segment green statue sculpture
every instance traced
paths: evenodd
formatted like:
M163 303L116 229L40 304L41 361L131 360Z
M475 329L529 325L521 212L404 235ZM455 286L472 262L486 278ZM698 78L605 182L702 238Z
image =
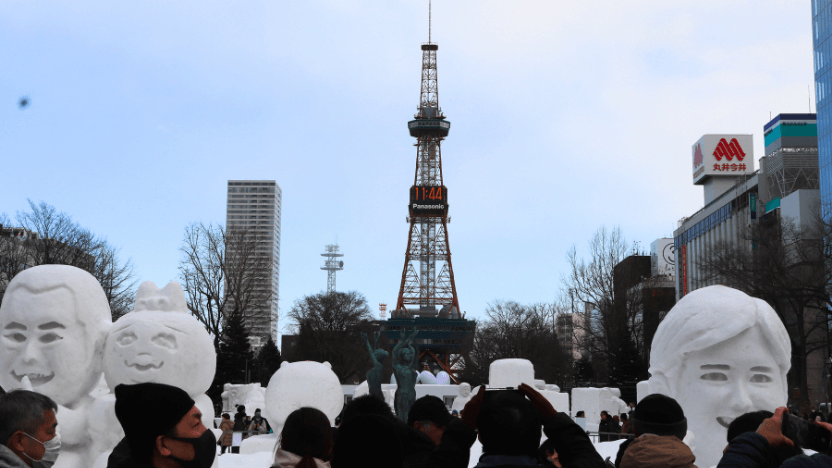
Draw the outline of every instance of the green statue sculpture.
M416 393L415 389L417 373L415 372L414 365L416 358L414 349L410 344L411 340L418 334L418 330L414 330L409 337L406 337L405 332L401 330L400 341L394 348L392 352L393 356L393 370L397 384L397 389L395 393L394 405L397 416L402 420L406 422L410 408L414 402Z
M378 346L379 336L378 332L374 332L375 346L375 351L369 342L366 333L362 332L359 334L365 341L374 367L366 373L366 379L368 383L369 390L369 394L384 400L384 396L382 392L381 385L383 370L383 363L389 354Z

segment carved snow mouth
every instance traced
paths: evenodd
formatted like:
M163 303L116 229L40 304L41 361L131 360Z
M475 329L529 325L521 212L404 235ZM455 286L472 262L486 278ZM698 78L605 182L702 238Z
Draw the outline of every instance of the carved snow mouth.
M125 360L124 364L128 367L132 367L142 372L148 371L152 369L159 369L164 365L164 361L159 362L161 363L155 364L151 363L144 365L136 363L130 364Z
M726 428L728 428L730 424L735 418L731 417L720 416L716 418L716 419L719 424Z
M18 374L14 369L10 373L14 379L21 383L23 377L28 377L31 384L34 387L45 384L52 380L55 376L54 372L46 374L35 372L24 373Z

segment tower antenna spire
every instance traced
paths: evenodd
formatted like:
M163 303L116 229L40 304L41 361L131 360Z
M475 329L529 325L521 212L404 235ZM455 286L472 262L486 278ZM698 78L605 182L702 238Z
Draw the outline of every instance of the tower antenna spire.
M428 43L431 43L431 23L432 19L431 14L431 6L432 0L429 0L429 39Z

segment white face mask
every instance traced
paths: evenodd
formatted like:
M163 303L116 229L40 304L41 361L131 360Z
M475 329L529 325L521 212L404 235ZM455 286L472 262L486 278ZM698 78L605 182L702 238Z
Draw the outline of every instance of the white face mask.
M52 439L42 442L34 437L24 432L25 435L36 441L44 446L45 450L44 454L40 460L35 460L25 453L22 454L32 461L32 468L50 468L54 465L56 460L59 455L61 447L61 443L60 434L56 433Z

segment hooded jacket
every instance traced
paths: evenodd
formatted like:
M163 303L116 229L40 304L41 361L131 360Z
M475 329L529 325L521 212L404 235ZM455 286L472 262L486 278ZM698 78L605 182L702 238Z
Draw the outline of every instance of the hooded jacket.
M227 419L223 419L218 428L224 432L220 437L220 441L221 445L227 447L232 445L233 435L232 433L234 428L234 421Z
M0 468L30 468L27 464L10 449L4 445L0 445Z
M644 434L631 442L624 453L621 462L620 468L697 468L694 463L695 457L690 448L675 436L660 436L652 434Z
M293 453L280 449L278 449L275 455L274 463L271 468L295 468L302 458L302 457ZM314 457L313 460L317 468L330 468L330 464Z

